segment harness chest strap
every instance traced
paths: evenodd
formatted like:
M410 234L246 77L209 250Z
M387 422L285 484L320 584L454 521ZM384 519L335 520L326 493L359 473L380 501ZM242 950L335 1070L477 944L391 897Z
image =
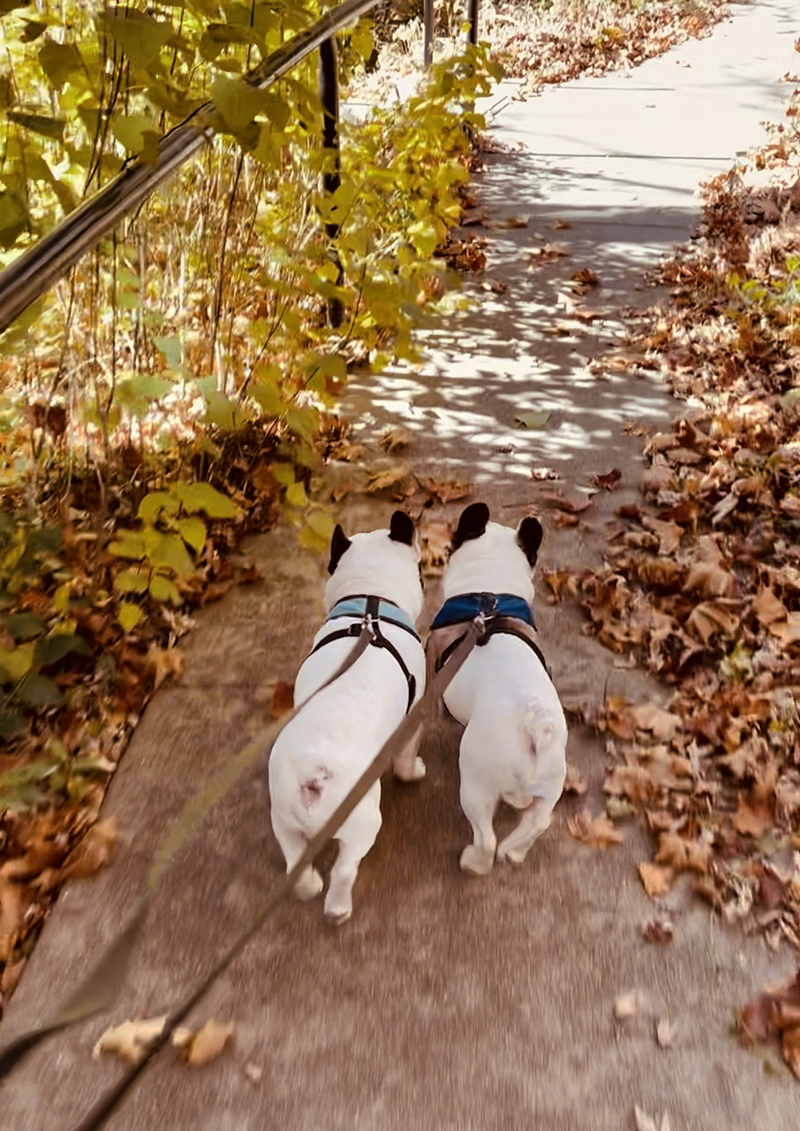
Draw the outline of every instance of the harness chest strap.
M336 604L325 620L330 621L343 617L360 616L361 620L329 634L315 645L310 654L314 654L327 644L336 640L358 637L367 625L372 631L370 645L386 649L399 666L406 680L408 691L406 714L412 708L416 695L416 678L410 671L401 653L391 640L382 634L380 627L381 621L402 628L419 640L418 635L403 611L397 606L377 596L359 596L346 598Z

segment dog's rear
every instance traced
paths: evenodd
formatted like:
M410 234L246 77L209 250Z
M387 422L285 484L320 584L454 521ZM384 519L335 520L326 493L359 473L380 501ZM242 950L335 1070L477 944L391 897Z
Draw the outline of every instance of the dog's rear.
M443 696L448 709L465 727L460 753L461 804L473 830L473 843L462 852L461 869L474 874L488 874L496 859L521 863L536 838L549 827L552 810L561 794L566 772L567 726L558 696L538 654L526 639L533 634L521 625L519 635L496 634L472 653ZM534 596L531 575L543 533L537 519L524 519L517 531L488 522L488 508L477 503L463 513L454 537L444 583L445 599L465 594L506 594L529 603ZM500 799L523 813L515 829L497 846L492 822Z

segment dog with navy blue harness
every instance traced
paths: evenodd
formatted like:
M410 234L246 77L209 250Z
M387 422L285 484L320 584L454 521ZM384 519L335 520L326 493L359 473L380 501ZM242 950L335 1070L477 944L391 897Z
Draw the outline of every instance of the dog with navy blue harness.
M552 811L561 793L565 778L567 729L563 711L538 641L532 609L534 591L531 577L542 538L542 526L534 516L524 518L516 530L489 522L489 509L481 502L465 508L454 534L443 582L445 601L434 620L427 640L428 678L444 666L463 638L469 622L479 626L477 645L444 693L445 707L464 727L459 756L461 805L472 828L473 842L461 852L461 870L477 876L489 873L497 860L521 863L536 838L549 827ZM523 812L517 826L498 846L494 830L494 816L501 800Z

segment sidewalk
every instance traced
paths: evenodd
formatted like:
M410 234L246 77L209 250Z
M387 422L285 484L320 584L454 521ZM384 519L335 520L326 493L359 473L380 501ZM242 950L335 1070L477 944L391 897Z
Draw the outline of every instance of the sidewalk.
M521 869L498 868L487 881L468 881L456 865L468 832L457 799L458 726L446 718L431 728L422 745L429 776L416 787L385 781L382 834L359 870L353 920L336 932L324 925L320 904L285 906L202 1004L195 1017L236 1021L236 1048L201 1070L190 1070L162 1054L108 1126L122 1131L629 1131L635 1104L674 1131L789 1131L797 1125L800 1091L774 1053L742 1051L730 1033L733 1011L765 983L789 977L796 959L724 925L677 890L658 907L644 895L635 870L645 851L633 827L618 849L588 850L568 836L564 817L586 802L597 812L605 758L601 743L577 724L571 730L569 756L589 779L589 794L560 802L553 825ZM613 317L587 325L570 317L564 282L581 267L601 278L584 303L600 312L652 302L640 272L688 235L699 214L693 190L761 137L759 120L779 117L789 89L779 76L800 69L792 45L800 30L800 0L745 5L709 39L688 43L632 72L555 87L522 104L497 95L493 136L511 150L489 156L478 188L491 221L529 215L528 227L489 230L487 277L508 285L504 294L480 291L479 308L426 332L426 366L354 384L345 408L369 445L387 424L402 424L414 434L409 457L417 474L471 482L501 522L517 522L554 484L533 481L530 468L553 467L571 493L591 474L621 468L623 488L593 502L590 519L576 530L558 530L545 507L544 567L576 567L598 561L613 510L638 498L640 440L621 431L626 421L668 427L673 404L666 390L648 374L603 372L602 361L624 332ZM280 530L253 541L248 550L266 579L204 610L188 643L184 678L154 696L113 781L105 812L117 814L122 840L110 870L64 890L0 1028L3 1042L42 1016L85 974L143 891L151 851L189 796L263 725L269 710L268 680L292 678L321 616L325 562L296 552L292 531ZM124 995L114 1012L49 1040L11 1077L0 1095L3 1131L68 1131L121 1072L115 1060L92 1061L93 1042L113 1022L165 1012L206 971L280 871L281 859L270 832L264 781L248 779L216 809L198 842L183 851L155 904ZM607 694L666 694L641 675L616 669L609 653L581 633L577 614L546 606L541 584L537 612L556 684L567 704L598 702ZM342 504L347 531L385 524L392 505L352 494ZM676 939L664 948L643 943L639 926L658 915L673 919ZM643 995L638 1014L623 1024L612 1018L615 997L635 988ZM530 254L544 243L560 243L570 255L530 269ZM550 411L545 428L525 432L514 425L517 412ZM668 1015L677 1025L672 1049L658 1048L654 1025ZM264 1072L256 1085L244 1073L248 1063ZM439 600L435 585L426 597L429 617Z

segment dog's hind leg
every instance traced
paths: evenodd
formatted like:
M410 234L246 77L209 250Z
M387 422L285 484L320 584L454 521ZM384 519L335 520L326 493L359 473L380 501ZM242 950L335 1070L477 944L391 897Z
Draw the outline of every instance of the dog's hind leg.
M285 857L287 873L291 871L293 866L299 859L306 847L307 843L306 839L300 831L279 818L273 811L272 818L273 830ZM300 874L294 886L294 893L301 900L308 900L320 893L323 887L323 881L318 871L309 864Z
M380 810L380 783L376 782L339 829L336 835L339 846L337 857L331 871L329 888L325 899L324 910L326 919L335 925L340 925L350 918L352 911L352 891L360 862L374 844L382 822Z
M472 828L473 834L473 844L466 847L462 852L459 863L462 871L474 875L485 875L491 872L495 860L496 839L493 828L493 819L496 800L475 788L472 782L465 782L462 772L460 795L462 808Z
M417 731L407 745L393 760L393 770L396 777L400 780L406 782L418 781L426 775L426 768L422 759L417 756L423 732L423 728L421 724Z
M499 845L497 851L497 863L505 861L518 864L523 862L529 850L537 838L550 827L552 810L552 806L548 800L537 798L523 813L517 825L512 831Z

